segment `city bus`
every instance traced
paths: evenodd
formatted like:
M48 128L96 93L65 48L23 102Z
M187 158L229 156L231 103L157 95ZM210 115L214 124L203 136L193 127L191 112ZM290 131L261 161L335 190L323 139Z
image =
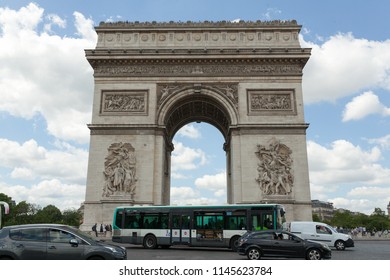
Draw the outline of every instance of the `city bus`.
M230 248L234 251L236 250L239 237L248 231L254 230L277 229L281 230L285 212L283 206L278 204L237 204L235 205L211 206L125 206L117 207L114 212L113 223L112 241L120 243L135 244L143 245L146 249L152 249L157 247L168 248L173 245L183 245L205 247L221 247Z

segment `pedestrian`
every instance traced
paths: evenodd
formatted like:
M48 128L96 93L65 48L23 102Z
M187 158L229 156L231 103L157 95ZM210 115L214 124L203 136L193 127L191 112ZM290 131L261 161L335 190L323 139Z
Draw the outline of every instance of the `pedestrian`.
M97 223L95 223L92 227L92 231L95 232L97 238L98 235L97 228Z

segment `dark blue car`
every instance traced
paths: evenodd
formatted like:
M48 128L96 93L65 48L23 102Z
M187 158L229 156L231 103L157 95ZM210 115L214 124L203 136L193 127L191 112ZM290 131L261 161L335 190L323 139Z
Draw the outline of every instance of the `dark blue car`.
M124 247L108 244L104 242L96 240L89 235L75 228L65 225L43 224L32 224L28 225L22 225L5 227L0 230L0 260L7 259L36 260L70 260L89 259L112 260L117 259L122 260L127 259L126 249Z
M264 257L302 258L310 260L331 259L331 250L328 245L318 242L304 240L297 236L289 232L277 230L266 230L264 231L255 231L244 234L238 241L238 253L241 255L246 255L250 259L257 260Z

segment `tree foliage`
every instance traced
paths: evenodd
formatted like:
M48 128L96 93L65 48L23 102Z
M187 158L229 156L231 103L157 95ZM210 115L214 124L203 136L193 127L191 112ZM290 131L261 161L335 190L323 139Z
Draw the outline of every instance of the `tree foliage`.
M32 204L25 201L22 201L17 204L12 201L12 198L0 192L0 201L6 201L10 206L10 211L9 215L4 215L2 218L2 226L23 224L40 223L49 223L64 224L77 227L81 224L82 214L78 210L74 209L67 209L62 212L57 207L53 205L49 205L43 208L38 205Z
M359 227L364 227L368 231L381 231L390 229L390 220L388 216L386 216L384 211L379 208L375 208L374 212L370 215L366 215L361 213L355 214L349 211L341 212L335 212L333 217L331 221L328 221L328 223L334 226L350 229L353 229Z

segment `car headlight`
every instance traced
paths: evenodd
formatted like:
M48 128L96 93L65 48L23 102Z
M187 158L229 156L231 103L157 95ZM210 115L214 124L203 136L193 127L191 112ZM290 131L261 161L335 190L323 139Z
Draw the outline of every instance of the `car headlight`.
M114 253L118 253L119 251L118 252L117 248L109 246L103 246L106 248L110 250Z
M239 242L239 246L240 246L246 242L248 240L246 239L240 239Z
M329 246L326 244L321 244L323 248L324 248L330 251L331 250Z

